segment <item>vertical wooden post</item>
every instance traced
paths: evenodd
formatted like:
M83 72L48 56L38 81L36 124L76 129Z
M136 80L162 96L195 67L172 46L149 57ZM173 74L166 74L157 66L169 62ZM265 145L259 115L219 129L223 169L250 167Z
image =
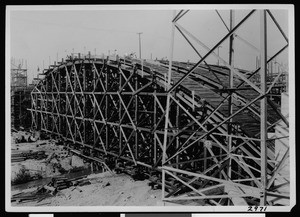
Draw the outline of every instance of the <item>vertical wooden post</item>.
M83 85L81 85L83 90L82 96L80 97L83 97L83 116L81 121L83 121L83 141L86 145L86 112L87 114L86 109L86 101L87 97L86 90L86 83L87 79L86 76L87 76L85 67L85 63L83 60L83 68L82 67L81 70L83 69L82 75L83 75L83 77L82 81ZM90 57L90 52L89 54L89 59Z
M261 137L261 190L260 205L262 206L266 205L266 193L267 171L267 129L267 101L266 97L263 97L260 102L261 111L260 112L261 124L260 122L261 127L260 131ZM266 14L266 10L261 10L260 13L260 46L261 56L260 60L261 66L260 72L261 78L261 88L262 94L266 94L266 90L267 62L267 29Z
M170 102L170 97L171 93L169 92L168 91L167 98L166 108L165 121L164 139L163 144L162 163L163 166L166 160L166 148L168 136L167 137L168 129L169 112ZM168 79L167 90L170 90L171 86L171 76L172 66L173 54L174 44L175 26L175 22L172 22L171 38L170 51L169 65L168 74ZM162 169L162 200L164 200L165 194L165 171L166 170ZM174 9L173 13L173 17L172 21L174 19L176 15L176 11Z
M94 99L93 104L93 125L92 123L93 129L93 146L95 149L96 145L96 132L95 127L97 127L95 122L96 106L96 101L97 99L95 95L96 87L96 64L94 64L94 68L95 67L93 71L93 90L92 94L93 96L92 98ZM96 48L95 50L95 56L96 54Z
M59 71L58 76L58 97L59 95L58 100L59 100L58 104L58 108L60 110L56 112L58 112L59 122L59 132L61 132L62 131L61 126L62 122L61 117L62 112L61 109L61 74Z
M121 127L121 122L119 124L119 155L121 155L122 145L122 134L121 130L122 126ZM120 98L119 100L119 121L121 121L122 116L122 106ZM122 79L121 75L122 76L120 72L118 73L119 77L119 90L123 91L121 90L122 84Z
M154 91L153 102L154 108L153 121L153 125L154 129L156 129L156 124L157 126L156 122L157 116L156 112L157 114L157 104L156 100L154 96L156 96L157 90L157 86L156 79L155 75L153 75L154 79ZM156 137L157 135L155 130L154 132L153 136L154 146L153 161L153 165L157 164L156 163L157 157L157 142Z
M178 104L176 104L176 130L175 129L176 134L178 134L180 127L179 125L180 121L180 108ZM180 140L179 142L179 136L177 136L176 139L176 150L178 149L180 144L179 145ZM179 162L179 155L177 155L176 158L176 167L178 170L179 166L178 164ZM175 99L177 99L176 96L176 92L178 91L175 91ZM177 175L177 173L173 173L176 175Z
M67 112L68 104L67 99L68 89L67 91L68 86L68 82L67 75L68 77L67 72L68 74L67 65L66 68L66 73L65 80L66 84L65 89L65 128L66 130L68 126L66 125L68 125L67 122L67 118L68 110ZM67 136L67 132L65 132L66 137Z
M207 156L207 150L204 144L203 143L204 155L204 170L203 170L204 172L207 168L207 158L206 160Z
M105 92L108 91L108 69L106 64L107 64L105 59L103 59L104 70L105 76L105 90L104 90ZM108 118L108 96L109 95L105 94L105 119L107 122ZM108 149L109 139L109 127L107 123L106 126L106 137L105 135L106 143L106 149Z
M73 86L73 89L70 90L73 91L73 105L70 105L69 109L70 108L72 107L70 106L73 106L73 111L74 111L73 115L74 115L72 118L75 123L76 121L76 117L75 119L77 111L76 100L75 101L77 88L75 73L76 68L76 64L74 61L73 66L73 70L71 70L72 74L70 76L70 81L71 81L70 85ZM76 141L78 135L77 131L76 124L73 124L74 132L74 136ZM72 81L72 77L73 79L73 84Z
M229 44L229 63L233 68L234 66L234 35L233 33L230 37ZM232 115L233 111L233 105L232 92L228 93L230 94L228 106L228 114L229 116ZM233 10L230 10L230 29L231 31L234 27L235 13ZM233 88L234 84L233 82L233 78L234 72L233 74L232 70L229 70L229 88ZM230 157L229 159L228 174L228 178L231 179L231 168L232 160ZM232 121L232 117L228 122L228 135L231 135L232 131L232 127L231 125ZM232 147L232 137L229 136L228 139L228 148L229 152L231 151Z
M49 111L48 104L48 93L50 91L48 86L49 80L47 80L46 83L46 90L47 92L45 93L46 103L45 109L48 111ZM48 114L45 114L46 117L46 126L44 126L47 131L48 129ZM44 115L44 114L40 114L43 115Z
M134 97L135 97L135 118L134 123L137 127L138 123L138 95L137 93ZM139 151L138 146L138 130L136 130L135 135L135 159L138 160L138 149ZM135 80L134 78L135 84L135 91L139 90L138 89L138 81L137 72L135 72ZM132 97L134 96L130 96Z

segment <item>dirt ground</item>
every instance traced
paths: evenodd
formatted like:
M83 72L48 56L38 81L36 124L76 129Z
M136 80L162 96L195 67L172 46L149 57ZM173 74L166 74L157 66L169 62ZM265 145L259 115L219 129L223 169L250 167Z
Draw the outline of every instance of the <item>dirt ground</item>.
M10 204L13 206L162 206L162 201L161 199L162 193L161 189L153 190L148 184L150 180L138 181L134 181L129 175L123 174L113 174L107 171L103 173L92 174L87 177L92 184L81 186L77 188L73 186L62 190L59 190L57 194L52 197L43 199L42 201L20 202L21 203L13 202ZM37 151L43 150L49 156L55 154L55 158L47 161L47 158L40 160L30 159L20 162L12 163L11 168L11 179L13 179L22 167L28 169L32 175L35 173L41 173L43 177L52 177L60 174L55 165L59 164L67 170L78 167L88 167L87 163L78 156L67 153L63 146L55 144L55 142L47 140L40 140L30 143L11 143L12 154L13 153L32 150ZM37 186L25 189L22 192L28 192L36 190ZM20 193L20 190L14 190L10 193L13 195ZM204 205L190 203L187 205ZM169 203L163 205L177 205Z
M92 184L79 187L82 192L72 187L62 190L55 196L50 198L47 198L39 202L17 203L12 203L12 206L155 206L159 204L161 200L161 190L152 190L147 180L141 181L134 181L130 176L123 174L112 174L108 172L97 174L92 174L88 176ZM11 193L14 194L19 193L16 191ZM30 190L34 190L34 187Z
M103 172L105 173L92 174L87 177L91 183L90 185L81 186L76 189L73 187L61 190L54 196L43 200L39 202L34 201L17 203L18 202L12 202L12 206L107 206L111 205L118 206L153 206L158 204L161 200L161 190L151 190L151 188L148 184L149 180L139 181L134 181L129 175L123 174L112 174L109 172ZM27 151L44 151L49 156L55 154L54 158L47 162L47 158L40 160L30 159L20 162L12 163L11 168L11 180L13 180L22 168L29 170L32 175L39 173L44 177L50 177L61 174L54 165L60 164L64 169L69 170L78 167L89 166L80 158L75 155L71 155L60 145L56 145L55 142L47 140L39 140L35 142L21 143L14 143L14 134L13 133L11 147L12 153L17 153ZM22 192L34 191L37 187L22 190ZM15 190L11 192L13 195L21 192L20 190Z

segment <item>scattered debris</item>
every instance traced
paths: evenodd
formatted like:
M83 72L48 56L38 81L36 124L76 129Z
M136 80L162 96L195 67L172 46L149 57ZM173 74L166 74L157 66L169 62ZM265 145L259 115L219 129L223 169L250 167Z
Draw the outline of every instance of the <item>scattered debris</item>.
M12 141L11 151L12 171L12 186L18 184L15 189L24 189L19 192L12 195L11 200L15 205L30 206L56 205L60 203L52 202L62 200L70 202L79 198L73 195L79 194L85 197L92 192L96 192L102 189L105 192L120 186L115 184L118 178L114 178L116 175L108 166L110 162L108 159L85 155L85 153L76 151L64 146L64 142L59 139L38 140L33 142L37 136L31 132L19 131L15 131L11 134L17 139ZM134 185L134 180L144 180L144 177L141 177L142 170L138 167L129 165L125 165L120 171L122 178L125 173L133 176L118 180L123 182L127 180L127 185ZM133 203L136 200L126 191L119 194L120 191L117 191L121 198L119 202ZM73 176L76 172L91 168L94 166L95 171L102 171L102 174L83 175L80 171L76 177ZM150 189L145 181L143 189ZM38 138L45 138L45 135L41 134ZM112 178L112 180L105 180L104 177ZM47 178L42 180L36 179ZM43 201L48 198L44 203ZM94 162L92 165L90 162Z
M52 159L53 158L55 157L55 153L51 153L43 162L44 163L49 163Z
M117 174L124 173L128 174L129 175L135 180L144 180L148 178L145 174L146 174L143 168L138 166L125 166L120 163L119 162L116 166L115 171Z
M20 130L18 132L16 129L12 129L12 137L15 143L34 142L35 142L40 138L40 134L37 132L29 132L23 130L20 126Z
M11 202L12 202L16 201L17 203L26 202L37 201L37 203L41 202L45 198L54 196L56 192L55 193L55 189L53 189L48 186L44 186L42 187L37 189L30 192L21 192L14 195L12 195Z
M80 192L82 192L82 188L81 190L78 186L74 186L74 189L73 187L72 191L76 189L77 190Z
M12 195L11 201L13 202L15 201L19 203L22 202L37 201L37 203L48 197L55 196L61 190L68 188L72 186L73 186L72 192L75 189L82 193L82 189L77 186L82 186L91 184L91 183L87 177L87 175L83 175L85 176L80 176L72 178L67 178L63 176L54 177L48 184L37 188L37 189L30 192L22 192ZM110 183L107 183L106 186L110 185Z
M108 181L107 183L102 186L105 187L110 186L110 183Z

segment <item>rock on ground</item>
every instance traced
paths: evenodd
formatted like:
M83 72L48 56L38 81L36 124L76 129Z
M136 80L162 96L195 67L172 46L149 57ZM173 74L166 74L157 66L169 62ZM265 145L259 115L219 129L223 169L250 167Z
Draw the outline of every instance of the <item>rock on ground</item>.
M30 175L33 176L38 173L40 175L44 178L62 174L61 171L69 171L75 168L82 167L88 167L88 163L84 163L83 159L75 155L71 156L68 155L68 152L63 145L58 145L54 142L50 140L39 140L35 142L21 143L15 143L13 138L20 134L12 133L12 141L11 145L12 153L16 153L32 151L32 152L41 151L45 151L45 153L49 157L41 160L29 159L19 162L15 162L11 164L11 180L14 180L20 172L21 168L24 168L29 171Z
M83 159L75 155L73 155L71 161L71 166L74 167L84 167L85 165Z

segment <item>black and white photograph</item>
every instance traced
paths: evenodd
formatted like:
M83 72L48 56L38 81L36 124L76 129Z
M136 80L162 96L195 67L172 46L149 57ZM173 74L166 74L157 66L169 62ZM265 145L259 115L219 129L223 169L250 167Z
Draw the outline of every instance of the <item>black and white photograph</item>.
M6 142L5 146L6 164L6 210L18 212L30 211L105 212L151 212L155 211L184 212L220 211L229 212L265 212L290 211L296 203L295 148L295 102L294 9L292 5L193 5L46 5L6 6Z

